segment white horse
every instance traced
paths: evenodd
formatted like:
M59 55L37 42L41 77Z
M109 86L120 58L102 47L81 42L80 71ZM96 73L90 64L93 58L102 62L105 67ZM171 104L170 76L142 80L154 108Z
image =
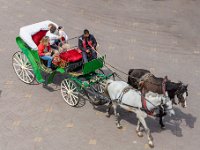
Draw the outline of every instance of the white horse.
M158 106L166 105L166 109L170 116L175 114L174 110L172 108L172 103L169 98L162 95L150 92L148 92L142 100L146 102L145 109L142 101L141 94L140 92L133 89L128 88L126 88L130 86L125 82L121 81L118 81L108 80L105 89L110 97L111 101L109 104L108 112L108 116L110 116L110 110L112 106L114 110L114 114L116 118L116 124L118 128L121 128L119 117L119 113L117 113L117 107L119 106L124 109L130 111L135 112L138 119L136 130L137 133L139 137L143 136L142 132L140 129L142 123L148 138L148 143L150 147L154 146L152 137L149 129L146 123L145 119L148 115L148 111L149 112L160 107Z

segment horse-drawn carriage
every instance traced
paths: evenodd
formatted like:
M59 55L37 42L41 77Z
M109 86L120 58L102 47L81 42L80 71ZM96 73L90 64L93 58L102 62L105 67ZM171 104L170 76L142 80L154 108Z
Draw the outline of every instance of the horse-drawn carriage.
M109 102L108 109L108 115L110 115L110 108L113 107L117 126L120 127L119 116L117 112L117 106L136 113L138 120L136 131L138 136L142 136L142 131L139 129L142 123L148 138L148 142L150 146L153 146L153 140L149 129L146 123L145 119L151 110L158 110L160 113L160 121L161 127L163 127L162 118L167 111L170 114L174 114L172 106L172 102L175 96L176 95L183 107L186 107L186 97L188 96L187 85L183 85L182 83L174 83L161 78L158 79L151 74L152 79L148 78L144 80L144 75L146 78L146 73L150 73L149 71L133 69L129 71L128 78L128 85L126 82L109 80L114 74L114 73L105 74L102 69L105 64L105 56L101 56L86 63L82 64L82 58L74 61L68 61L65 67L58 66L51 71L47 71L46 67L38 55L37 46L42 38L44 37L48 29L48 24L52 23L50 20L38 23L20 28L20 35L15 39L21 51L16 52L13 56L12 61L13 67L20 80L27 84L31 84L36 81L45 85L52 83L56 74L61 74L64 78L61 82L61 93L64 100L71 106L76 106L79 102L79 94L85 94L93 105L102 105ZM140 85L138 81L142 81L143 87L147 89L148 93L145 95L139 91L142 90L137 86ZM157 86L159 91L153 91L151 86ZM44 79L43 72L48 75ZM152 82L159 80L159 84ZM169 92L169 97L164 93ZM107 95L103 93L106 90ZM135 90L139 88L141 90ZM159 94L152 93L154 92Z
M20 30L20 35L16 38L16 42L19 47L21 51L16 52L13 56L12 60L12 64L15 71L20 80L25 83L30 84L34 82L35 80L39 83L43 83L43 84L47 85L53 82L55 75L59 73L63 75L65 78L61 83L61 93L64 100L71 106L76 106L79 102L79 94L81 93L86 94L93 104L98 105L106 103L109 98L101 94L103 93L102 82L103 82L112 76L112 74L105 75L101 68L104 67L104 63L105 55L92 60L84 64L83 65L82 60L67 63L66 67L62 68L63 67L57 67L54 71L48 72L43 62L38 55L37 46L40 41L47 31L49 23L53 23L50 21L44 21L42 22L23 27ZM49 75L45 79L42 74L44 72Z

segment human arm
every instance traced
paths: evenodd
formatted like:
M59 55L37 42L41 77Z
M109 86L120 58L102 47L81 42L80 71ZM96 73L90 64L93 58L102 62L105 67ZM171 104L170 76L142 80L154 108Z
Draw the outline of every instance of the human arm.
M86 52L84 51L88 50L83 47L82 38L80 37L78 41L78 47L80 50Z
M92 48L96 50L97 42L94 36L92 35L91 34L92 47Z
M46 48L41 44L39 44L38 47L38 54L41 58L41 56L45 56L44 49Z

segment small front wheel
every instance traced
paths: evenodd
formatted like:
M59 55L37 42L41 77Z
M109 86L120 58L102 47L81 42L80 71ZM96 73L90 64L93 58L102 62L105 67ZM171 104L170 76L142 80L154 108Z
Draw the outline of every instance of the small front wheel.
M73 81L68 79L64 79L61 83L61 93L64 100L67 104L74 107L75 106L79 103L79 93L77 89L78 89L77 86L77 84Z

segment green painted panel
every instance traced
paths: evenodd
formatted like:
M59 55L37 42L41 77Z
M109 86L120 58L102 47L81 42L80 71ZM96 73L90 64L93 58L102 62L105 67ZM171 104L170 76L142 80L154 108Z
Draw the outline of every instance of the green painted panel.
M38 65L40 62L39 55L38 57L38 52L30 49L30 47L28 47L26 43L19 37L16 37L16 42L19 47L26 56L31 64L33 69L33 71L36 77L37 81L41 83L45 81L42 76Z
M104 65L104 60L105 56L101 56L103 57L100 57L84 64L83 66L82 73L83 71L83 75L84 75L94 72L99 69L103 67Z

